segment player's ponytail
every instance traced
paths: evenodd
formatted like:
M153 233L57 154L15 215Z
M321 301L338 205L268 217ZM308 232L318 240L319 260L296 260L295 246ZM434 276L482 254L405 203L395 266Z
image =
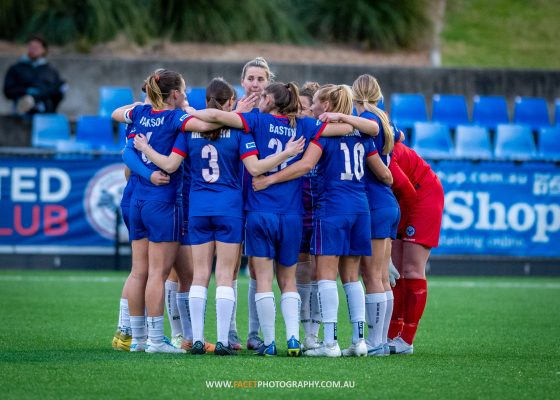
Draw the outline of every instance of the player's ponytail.
M236 93L233 87L221 77L219 77L211 80L206 89L206 98L207 108L212 108L220 110L223 110L223 106L230 100L235 97ZM201 136L212 141L217 140L221 134L222 128L220 128L206 132L201 132Z
M319 88L316 94L320 102L329 102L330 108L326 111L340 113L348 115L352 115L352 90L346 85L340 85L328 84Z
M145 88L146 94L151 103L154 110L160 110L164 109L166 101L173 90L181 90L183 78L178 72L164 69L157 69L145 80Z
M289 118L290 126L295 128L296 124L296 118L300 111L301 107L299 96L299 90L296 84L292 82L286 84L279 82L270 85L265 89L265 93L272 95L276 109L281 115L285 115Z
M394 133L392 125L386 113L378 107L378 103L383 97L378 81L372 76L368 74L365 74L358 77L354 82L352 86L352 90L355 101L360 104L363 105L366 110L371 112L378 116L382 123L384 134L384 146L382 150L382 155L388 155L392 150L394 146Z

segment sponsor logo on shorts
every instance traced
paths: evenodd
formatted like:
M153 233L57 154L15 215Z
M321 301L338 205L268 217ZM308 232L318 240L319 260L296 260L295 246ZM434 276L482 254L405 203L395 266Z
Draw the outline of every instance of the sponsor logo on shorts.
M406 228L406 232L407 236L413 236L415 233L415 228L413 226L409 226Z

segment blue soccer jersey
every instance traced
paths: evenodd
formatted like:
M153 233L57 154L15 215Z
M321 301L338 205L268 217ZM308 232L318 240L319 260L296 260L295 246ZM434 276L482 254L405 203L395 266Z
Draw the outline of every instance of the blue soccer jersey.
M366 158L378 153L372 138L362 137L359 131L355 131L349 135L338 137L321 138L312 142L322 148L322 155L317 165L317 181L318 199L315 211L317 217L332 216L344 214L369 214L368 202L365 191L365 182Z
M183 129L190 116L181 110L168 110L156 111L149 105L137 106L127 112L125 116L126 122L134 125L134 132L130 134L128 138L131 139L137 134L141 134L145 135L149 143L155 151L161 154L169 154L173 151L173 147L177 136ZM139 181L134 192L134 198L140 200L155 200L169 202L174 202L177 198L181 196L182 180L182 169L179 169L170 175L170 183L166 185L158 186L153 185L150 181L143 177L139 177ZM153 163L142 153L134 149L133 141L128 140L126 148L134 150L145 166L154 171L160 169Z
M384 183L380 182L372 171L366 168L365 179L366 189L370 210L378 209L388 207L398 207L398 204L394 195L390 187ZM379 156L385 165L389 166L392 152L387 155L382 155L382 150L385 143L383 125L379 117L369 111L365 111L360 116L360 117L376 121L379 126L379 134L374 138L374 142L379 152ZM400 132L394 129L395 143L400 140ZM368 135L363 134L361 135L369 137Z
M242 171L239 161L251 155L259 155L252 135L245 134L242 130L223 128L217 140L208 139L198 132L193 132L186 134L187 153L190 160L191 172L191 180L189 218L193 216L226 216L243 217L243 199L241 183Z
M298 139L303 136L308 144L313 139L318 139L326 125L320 121L307 117L297 118L296 128L290 126L288 117L261 113L245 113L239 114L242 118L245 131L252 133L261 159L282 152L290 138ZM302 183L300 178L276 184L256 193L250 188L247 195L247 203L245 209L249 211L272 212L278 214L303 214L302 195ZM272 174L301 159L302 154L298 154L267 173Z

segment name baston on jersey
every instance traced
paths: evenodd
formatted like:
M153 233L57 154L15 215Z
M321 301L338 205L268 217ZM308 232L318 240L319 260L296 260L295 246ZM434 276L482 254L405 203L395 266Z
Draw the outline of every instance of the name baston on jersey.
M135 106L125 114L125 119L127 123L134 125L134 133L128 136L127 148L132 149L138 156L146 167L154 171L161 170L157 166L148 159L145 155L134 148L132 138L137 134L141 134L145 135L149 143L155 151L161 154L169 154L173 151L173 147L178 134L182 132L186 123L191 117L190 115L181 110L168 110L156 111L149 105ZM170 184L159 186L154 185L144 177L140 177L133 195L135 199L142 200L155 200L167 202L173 202L181 196L182 186L182 168L180 168L170 175Z
M287 143L292 137L296 140L304 136L307 145L314 139L319 138L326 125L320 121L309 117L297 118L295 127L290 126L288 117L284 116L260 113L241 113L240 116L243 122L245 132L252 132L261 159L283 152ZM303 214L302 195L302 179L298 178L293 180L272 185L264 190L256 192L249 188L247 196L246 211L272 212L278 214ZM299 153L266 174L273 174L301 159L303 153Z

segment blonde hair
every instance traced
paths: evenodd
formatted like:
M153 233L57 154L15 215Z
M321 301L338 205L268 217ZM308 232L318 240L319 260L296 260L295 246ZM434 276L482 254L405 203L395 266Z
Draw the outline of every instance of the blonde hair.
M145 80L145 86L146 94L152 105L153 109L160 110L165 107L165 101L169 96L173 90L180 90L182 85L183 79L182 75L179 73L174 71L163 69L157 69Z
M299 91L299 96L304 96L310 99L310 102L312 102L314 96L317 91L320 87L319 83L309 81L304 83Z
M354 82L352 86L353 97L356 102L363 105L366 110L371 112L378 116L382 123L384 134L384 146L382 152L383 155L387 155L393 150L394 144L394 132L388 117L386 113L377 106L379 101L383 98L382 92L378 82L374 77L368 74L365 74L358 77Z
M340 85L328 84L319 88L316 93L316 94L320 102L330 102L332 108L329 112L335 112L350 115L352 114L352 97L353 99L352 91L348 85Z
M272 73L266 60L262 57L258 57L250 61L245 64L242 70L241 78L242 82L245 78L248 68L255 67L261 68L265 70L267 79L269 83L273 81L275 77L274 73Z

